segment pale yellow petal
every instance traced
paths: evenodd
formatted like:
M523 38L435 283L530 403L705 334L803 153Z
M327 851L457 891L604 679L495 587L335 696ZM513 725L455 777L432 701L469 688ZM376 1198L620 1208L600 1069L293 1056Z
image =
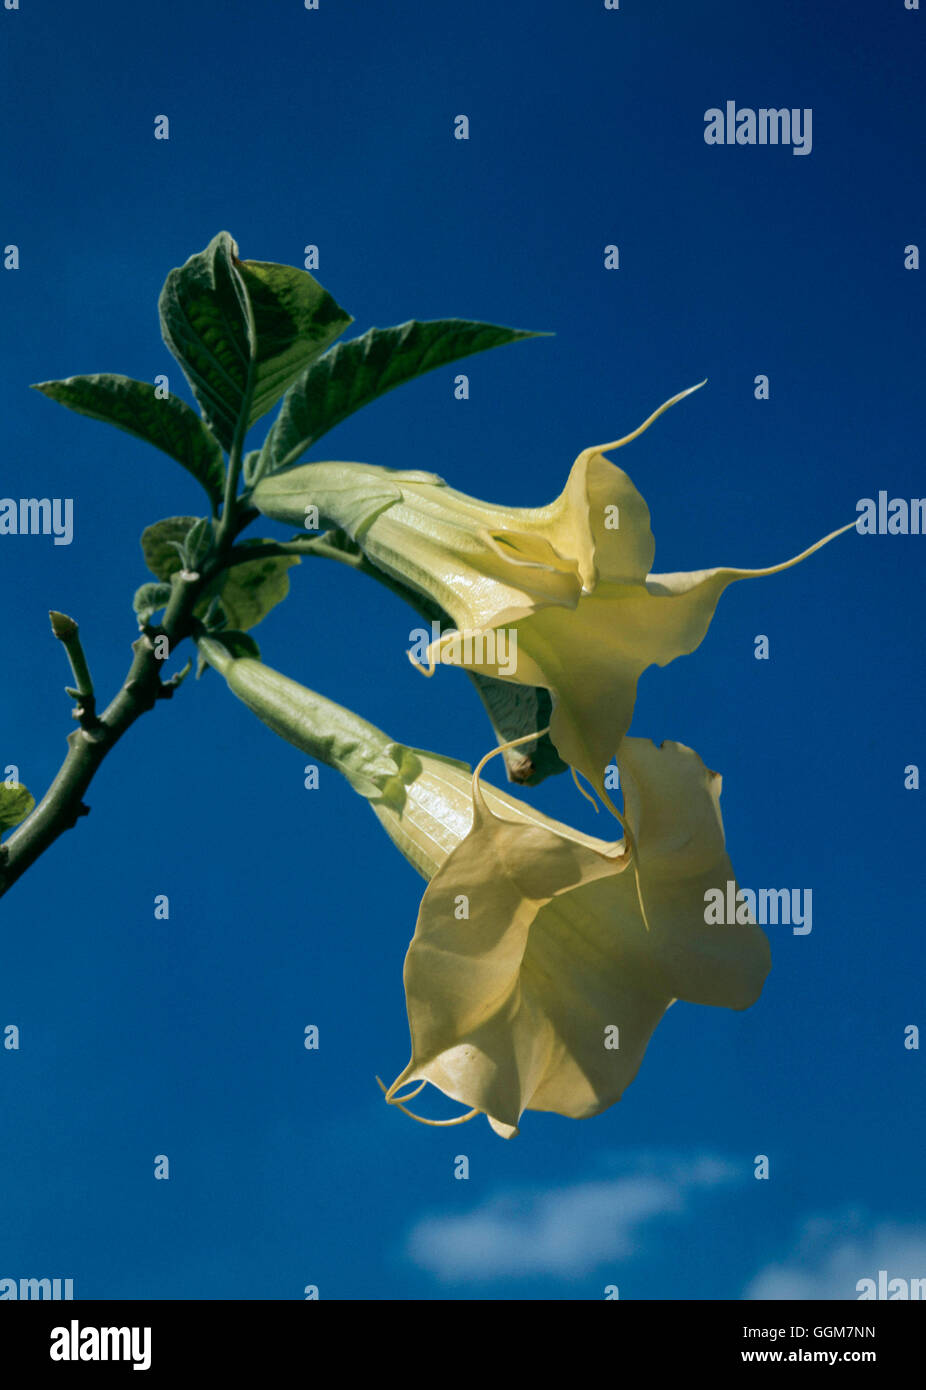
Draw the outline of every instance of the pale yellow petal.
M574 612L548 607L518 623L518 676L549 689L554 699L549 735L561 758L585 775L601 791L604 771L630 727L639 677L651 664L663 665L695 650L704 638L722 593L733 581L777 573L795 565L855 524L849 523L788 560L769 568L749 570L729 567L685 573L649 575L643 584L600 583L592 594L583 594Z
M626 814L637 843L641 886L649 924L649 949L663 981L674 997L696 1003L739 1009L750 1007L759 996L771 964L769 941L758 925L706 924L705 894L718 888L726 895L728 883L736 893L735 874L725 848L719 801L722 778L708 770L696 752L679 743L665 742L658 748L649 740L627 738L618 755Z
M627 815L635 834L650 930L642 922L636 888L619 844L598 848L567 835L553 821L521 820L505 805L502 818L477 802L471 832L437 872L425 895L404 971L413 1056L396 1084L425 1079L458 1101L490 1116L498 1133L515 1132L524 1109L552 1110L577 1119L594 1115L617 1101L635 1076L654 1028L674 998L744 1009L758 996L769 967L768 941L757 926L707 927L703 892L733 879L719 814L719 779L686 746L627 738L621 756Z
M538 1002L520 988L520 974L528 936L539 907L558 892L592 875L613 872L608 860L540 826L505 823L484 811L476 820L473 831L437 872L426 893L404 969L412 1044L412 1061L403 1079L427 1079L468 1106L475 1106L507 1125L516 1125L526 1100L540 1082L555 1038Z
M609 461L597 447L580 454L573 465L563 493L549 509L549 519L539 523L543 534L558 552L574 558L584 591L592 591L602 578L620 582L642 581L652 565L655 544L647 505L626 473Z

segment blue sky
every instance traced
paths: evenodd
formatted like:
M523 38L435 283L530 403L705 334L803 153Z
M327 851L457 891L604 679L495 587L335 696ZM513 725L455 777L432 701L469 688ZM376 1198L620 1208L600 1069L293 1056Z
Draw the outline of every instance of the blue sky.
M116 690L135 634L130 596L146 577L137 535L158 517L200 510L196 483L146 445L54 406L28 383L101 370L187 387L159 337L155 300L168 271L227 227L245 257L300 264L306 243L320 246L319 279L356 318L350 334L412 318L465 317L555 332L469 361L470 400L454 401L450 368L393 393L334 430L311 455L433 470L473 495L531 506L555 497L579 449L626 433L674 391L710 379L620 456L651 509L658 570L775 564L855 516L860 497L923 495L923 279L903 266L904 246L926 240L921 165L924 16L892 4L622 4L486 3L337 6L161 3L155 13L103 0L92 11L62 5L3 12L0 244L20 247L20 270L0 272L0 496L74 497L75 541L2 536L2 757L39 794L55 773L70 725L62 652L48 630L49 607L78 619L99 692ZM759 1004L743 1014L678 1004L667 1013L623 1102L589 1122L530 1113L508 1144L480 1120L456 1130L424 1130L383 1104L373 1077L402 1069L409 1045L400 972L422 885L334 772L306 792L301 755L263 730L211 675L143 719L103 767L87 798L93 809L2 901L0 1024L21 1027L21 1050L0 1052L0 1277L73 1276L78 1298L299 1298L310 1283L326 1298L598 1298L614 1283L624 1298L854 1297L854 1283L884 1267L905 1278L926 1275L922 1188L923 1052L903 1049L904 1026L923 1023L923 792L904 790L903 767L926 762L921 594L926 537L847 535L791 572L729 590L699 651L642 678L632 733L687 742L721 773L728 847L741 884L813 889L813 933L770 927L774 967ZM411 618L398 599L342 569L311 560L292 572L293 594L258 630L265 659L411 743L475 762L490 746L490 729L465 677L447 668L425 683L404 656ZM705 145L703 112L726 103L813 109L813 150ZM542 809L594 831L591 811L563 777L533 793ZM471 117L469 142L451 138L457 113ZM170 922L153 920L157 893L170 894ZM301 1046L306 1024L321 1028L318 1053ZM770 1156L770 1180L753 1179L755 1154ZM170 1182L152 1179L159 1153L170 1156ZM607 244L620 246L620 271L602 268ZM754 660L755 635L769 636L771 660ZM170 141L152 138L158 114L170 116ZM455 1155L469 1156L470 1180L453 1179ZM753 398L758 373L769 375L770 399Z

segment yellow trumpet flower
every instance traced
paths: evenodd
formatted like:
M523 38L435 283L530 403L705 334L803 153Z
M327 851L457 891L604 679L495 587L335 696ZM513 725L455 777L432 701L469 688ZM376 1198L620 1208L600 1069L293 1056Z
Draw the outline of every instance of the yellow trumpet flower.
M268 517L302 526L310 503L326 523L345 531L382 573L437 603L458 627L411 657L431 675L438 663L462 665L475 672L551 691L550 738L561 758L586 777L609 806L604 770L629 729L640 675L650 664L663 665L696 649L705 635L722 592L737 579L773 574L795 565L841 533L836 530L789 560L763 569L718 568L678 573L650 573L655 548L647 505L627 475L604 455L633 441L663 412L699 387L675 395L625 438L583 450L574 462L562 494L548 506L530 509L490 505L451 489L436 474L394 471L358 463L321 462L295 468L264 479L253 492L253 503Z
M743 1010L758 998L771 961L767 936L753 923L707 923L705 903L736 878L725 849L719 801L722 780L683 744L626 737L618 754L625 818L636 843L636 865L648 916L642 914L626 839L610 842L587 835L480 781L485 758L473 775L463 763L396 743L360 717L278 673L220 637L199 639L199 653L225 677L230 689L281 737L343 773L408 859L428 881L403 973L413 1051L408 1065L386 1093L389 1101L406 1109L406 1083L432 1084L470 1109L451 1124L484 1112L498 1134L512 1136L525 1109L546 1110L577 1118L595 1115L617 1101L635 1076L652 1033L673 999Z
M646 920L631 876L626 875L626 844L594 840L521 805L480 785L481 764L473 778L471 827L434 875L424 896L403 971L413 1055L385 1096L403 1109L416 1092L400 1094L408 1083L430 1083L470 1109L453 1124L485 1112L495 1132L511 1138L527 1108L583 1119L598 1114L617 1101L636 1075L649 1040L666 1009L676 999L743 1010L757 1000L770 966L769 941L757 925L707 925L704 896L735 879L725 846L719 804L720 781L687 746L627 737L618 756L628 822L634 833Z

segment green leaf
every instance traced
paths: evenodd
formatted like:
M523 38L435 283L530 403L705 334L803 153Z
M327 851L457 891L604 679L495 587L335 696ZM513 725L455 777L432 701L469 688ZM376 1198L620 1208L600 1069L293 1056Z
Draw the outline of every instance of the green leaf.
M256 330L256 382L252 398L249 423L253 423L271 409L308 364L322 354L353 322L352 318L308 272L287 265L250 260L235 262L250 299Z
M220 232L201 253L170 272L160 295L159 308L163 338L180 364L206 420L226 449L230 449L242 412L246 411L246 428L268 412L302 370L335 340L353 320L309 273L288 266L238 259L236 243L227 232Z
M191 407L174 395L158 399L153 385L116 374L100 373L38 383L32 388L81 414L113 425L155 446L176 460L201 483L213 504L217 505L223 495L225 471L222 451L218 441Z
M169 583L146 583L137 589L133 599L133 608L138 620L139 627L143 628L149 624L154 614L166 605L171 595L171 587Z
M190 531L202 519L188 516L178 516L164 519L146 528L141 537L141 544L146 564L157 579L165 581L182 568L180 551Z
M25 819L34 809L35 799L25 786L18 783L11 785L3 781L0 785L0 831L13 828Z
M412 321L387 329L372 329L358 338L334 347L305 369L286 394L279 415L263 444L257 477L293 464L315 441L349 415L390 390L433 369L474 353L543 334L458 319Z
M287 597L290 585L288 571L292 565L300 563L298 556L265 557L233 566L220 576L211 592L217 592L230 629L245 632L259 623L275 605ZM244 545L267 544L266 540L250 539L240 543Z

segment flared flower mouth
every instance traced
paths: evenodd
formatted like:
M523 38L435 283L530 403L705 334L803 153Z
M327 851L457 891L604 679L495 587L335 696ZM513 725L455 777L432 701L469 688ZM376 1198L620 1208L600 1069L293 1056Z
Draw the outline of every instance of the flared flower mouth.
M412 663L431 675L439 664L459 665L473 673L547 690L552 700L549 736L560 758L585 776L608 805L604 770L630 728L639 677L650 665L664 665L700 646L724 589L740 579L773 574L792 567L856 523L850 522L786 561L760 570L725 567L678 573L651 573L655 547L647 505L627 475L605 455L634 441L668 409L699 388L702 383L675 394L623 439L583 450L575 460L561 495L544 508L515 508L492 505L453 490L434 474L393 472L360 464L314 463L266 479L255 489L253 502L270 517L302 523L306 502L313 502L327 522L346 531L381 575L440 607L456 625L428 646L422 659L412 650Z
M428 1082L468 1108L465 1114L441 1124L455 1124L484 1112L498 1134L514 1136L525 1109L551 1111L574 1118L590 1117L614 1104L635 1077L650 1038L665 1011L675 999L737 1009L747 1008L757 999L770 966L769 942L758 926L707 925L704 895L733 879L719 809L720 779L685 745L627 738L619 756L628 822L636 837L639 873L649 921L644 921L624 842L595 841L536 813L529 819L510 814L503 802L490 809L479 781L485 759L472 776L473 826L434 875L424 896L404 972L412 1048L411 1061L384 1094L403 1111Z

